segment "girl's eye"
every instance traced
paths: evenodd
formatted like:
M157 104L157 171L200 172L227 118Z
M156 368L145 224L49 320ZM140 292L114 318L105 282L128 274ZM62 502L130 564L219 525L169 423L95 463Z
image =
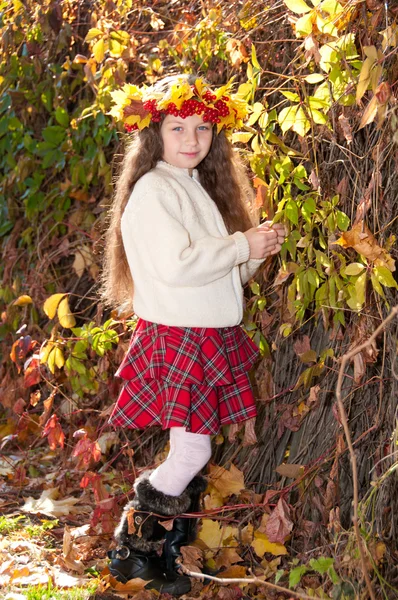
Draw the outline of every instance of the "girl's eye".
M173 131L178 131L182 130L182 127L178 126L176 127L175 128L174 126Z
M201 125L203 126L199 126L199 130L204 131L206 131L210 130L210 127L205 125Z

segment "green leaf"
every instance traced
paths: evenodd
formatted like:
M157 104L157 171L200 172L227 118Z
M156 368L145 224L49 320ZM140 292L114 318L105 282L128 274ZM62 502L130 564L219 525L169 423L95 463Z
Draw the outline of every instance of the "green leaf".
M298 105L293 105L282 109L278 116L278 121L281 127L283 133L285 133L294 125L298 108Z
M321 557L318 559L311 559L309 563L311 568L321 574L325 574L330 569L328 568L333 567L334 563L334 559L330 557Z
M57 121L61 126L65 128L69 126L69 116L67 112L64 108L58 106L55 112L55 117Z
M307 13L311 11L311 8L303 1L305 0L284 0L285 3L288 8L293 12L297 14L302 14Z
M302 107L300 106L297 111L295 117L294 122L292 128L296 133L302 137L307 133L311 126L311 124L306 115Z
M374 290L384 299L385 299L385 295L382 287L379 282L373 274L372 272L371 277L371 282Z
M306 212L313 214L316 212L316 203L314 198L313 197L309 197L305 200L304 204Z
M280 327L279 329L279 333L285 338L289 336L292 331L292 325L289 323L283 323Z
M281 91L282 95L283 95L288 99L294 102L300 102L300 98L298 94L288 91Z
M258 295L260 295L260 287L258 283L257 282L253 282L250 284L250 288L253 294Z
M295 586L300 583L302 576L306 573L308 569L305 565L301 565L291 570L289 574L289 588L293 588Z
M312 33L313 25L314 15L311 11L310 13L304 15L297 20L294 26L295 26L296 33L301 35L306 36Z
M336 214L336 220L337 226L341 231L345 231L349 228L350 221L349 217L343 212L337 209Z
M351 263L343 270L343 274L349 276L355 276L360 274L365 268L364 264L358 263Z
M321 74L317 73L313 73L313 74L308 75L304 78L308 83L313 84L319 83L325 79L325 76Z
M287 217L293 224L298 225L298 207L296 202L292 199L289 199L285 206L285 213Z
M65 137L65 128L58 125L53 126L49 126L42 130L42 135L44 140L49 144L54 147L58 147L64 141Z
M374 275L377 280L383 285L387 287L394 288L398 288L398 285L393 276L391 272L387 267L381 266L376 266L373 270Z

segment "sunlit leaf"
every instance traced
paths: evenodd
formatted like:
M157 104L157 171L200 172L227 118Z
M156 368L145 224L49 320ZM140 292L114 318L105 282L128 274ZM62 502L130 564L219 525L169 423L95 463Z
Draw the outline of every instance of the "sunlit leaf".
M288 8L293 12L297 14L301 14L309 12L312 10L304 1L305 0L284 0L285 3Z
M14 306L25 306L29 304L32 304L33 302L31 297L27 295L24 295L20 296L13 302Z
M60 302L58 306L58 316L61 326L67 328L71 328L75 326L76 322L75 318L72 313L71 313L67 296L64 297Z
M54 294L48 298L47 299L43 305L43 309L45 313L50 319L54 318L57 311L58 306L61 300L61 299L65 297L65 293L56 293L58 294Z

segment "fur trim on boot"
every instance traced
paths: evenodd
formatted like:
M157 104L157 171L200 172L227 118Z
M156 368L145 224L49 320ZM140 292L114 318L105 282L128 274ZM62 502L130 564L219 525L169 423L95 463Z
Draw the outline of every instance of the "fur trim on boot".
M159 519L150 512L167 517L174 516L187 511L191 504L191 496L187 488L179 497L167 495L155 489L149 481L149 476L153 471L149 470L144 472L135 482L134 486L136 497L125 506L119 523L115 530L115 539L119 547L124 547L147 554L161 549L166 532L165 528L158 523Z

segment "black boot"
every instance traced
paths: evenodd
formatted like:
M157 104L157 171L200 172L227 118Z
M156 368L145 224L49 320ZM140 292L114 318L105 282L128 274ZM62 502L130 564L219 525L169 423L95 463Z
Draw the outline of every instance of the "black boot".
M150 513L171 517L187 511L191 504L191 497L187 490L177 497L167 495L155 489L148 480L151 471L145 471L136 481L134 485L136 496L124 509L120 522L115 531L115 538L118 544L118 548L107 555L112 559L109 568L111 573L115 578L124 583L131 579L138 577L148 581L148 588L175 595L183 594L189 591L191 587L189 577L179 575L173 570L168 570L164 562L159 556L167 531L159 523L160 518Z
M180 547L191 543L196 538L196 532L197 518L190 518L178 517L174 519L172 530L166 533L162 557L164 559L166 566L168 572L178 571L178 565L176 565L176 559L181 556ZM200 494L205 491L207 484L207 480L201 476L196 476L190 483L185 490L188 494L190 498L190 504L187 512L199 512L200 508Z

